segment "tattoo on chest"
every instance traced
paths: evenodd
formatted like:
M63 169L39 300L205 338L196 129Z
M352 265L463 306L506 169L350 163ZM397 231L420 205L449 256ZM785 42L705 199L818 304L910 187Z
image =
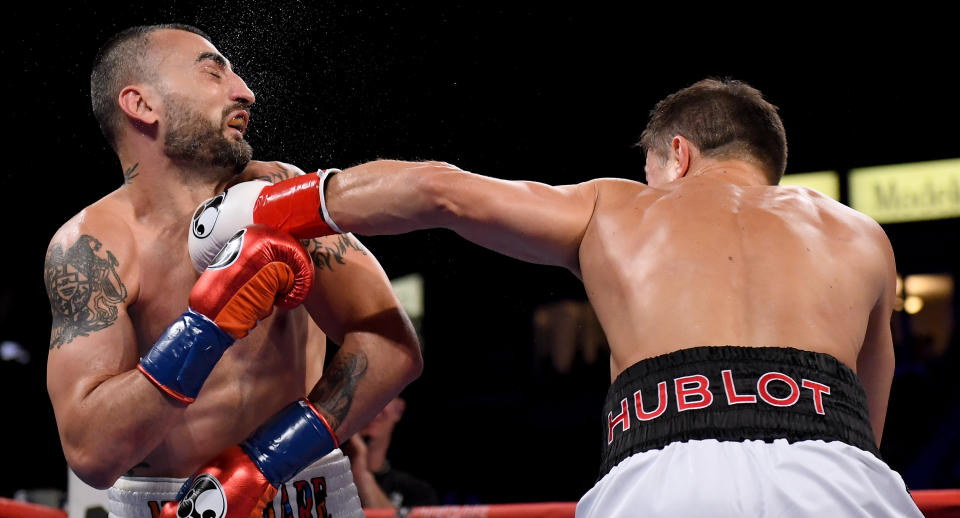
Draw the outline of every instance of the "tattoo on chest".
M339 235L335 242L318 239L307 240L304 244L311 256L317 270L334 270L336 265L346 265L346 254L351 250L356 251L364 255L368 255L368 252L363 245L353 239L348 235Z
M118 316L117 306L127 298L127 290L117 272L118 261L110 251L101 252L101 242L89 235L81 235L75 244L65 251L59 243L49 249L44 268L44 279L53 317L50 348L62 346L79 336L86 336L91 332L107 328L115 322Z
M139 173L135 172L139 164L140 163L134 163L131 167L124 171L124 184L130 184L135 177L139 175Z
M329 421L330 426L336 430L349 411L354 397L357 385L367 372L368 360L363 351L355 354L337 354L324 372L320 380L309 395L309 399L324 415Z

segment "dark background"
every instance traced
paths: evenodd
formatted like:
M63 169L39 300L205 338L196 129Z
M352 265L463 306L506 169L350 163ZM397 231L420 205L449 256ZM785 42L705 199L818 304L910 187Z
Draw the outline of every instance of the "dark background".
M8 9L2 47L6 168L2 172L3 211L14 232L6 241L0 297L0 340L16 340L32 354L31 363L0 362L5 421L1 438L5 453L24 453L26 461L1 463L0 496L10 496L17 488L64 487L65 467L44 382L50 317L42 282L42 265L48 240L64 220L123 183L119 164L100 135L89 106L89 67L97 47L114 32L135 24L173 22L194 24L206 31L258 95L248 136L257 158L289 161L305 169L347 166L375 158L440 159L481 174L562 184L608 175L642 180L643 153L635 147L650 108L665 95L707 76L732 76L758 87L780 110L790 142L789 173L960 157L955 127L960 111L955 74L957 45L932 11L916 25L908 14L800 12L771 16L723 11L693 13L674 5L625 9L589 4L566 8L448 2L439 7L409 7L403 3L203 2L144 6L79 2L64 6L37 2ZM434 483L446 503L576 500L593 484L599 463L600 405L609 381L605 356L592 364L578 359L570 373L560 375L534 354L531 318L536 307L562 299L583 300L582 286L566 271L521 263L478 248L444 230L364 240L392 277L419 271L425 278L426 315L423 324L426 371L405 393L409 408L395 435L392 463ZM955 346L935 362L913 356L909 340L897 345L899 362L884 441L883 454L913 488L960 487L960 466L955 438L960 427ZM957 272L957 220L887 225L901 272Z

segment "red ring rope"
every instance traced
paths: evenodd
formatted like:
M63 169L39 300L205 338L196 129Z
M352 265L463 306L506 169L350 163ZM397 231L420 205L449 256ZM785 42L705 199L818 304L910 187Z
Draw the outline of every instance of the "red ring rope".
M412 509L406 518L574 518L576 503L568 503L539 503L474 506L417 507ZM960 490L955 489L947 490L913 490L911 494L926 518L960 518ZM36 504L22 502L0 497L0 518L67 518L66 513L61 510ZM368 509L364 511L367 518L396 518L396 512L391 509Z

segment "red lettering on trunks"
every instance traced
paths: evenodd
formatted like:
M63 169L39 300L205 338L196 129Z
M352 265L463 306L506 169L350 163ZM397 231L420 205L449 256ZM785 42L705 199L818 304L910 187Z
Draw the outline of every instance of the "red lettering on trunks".
M634 394L635 406L635 410L638 420L643 421L651 420L663 414L667 407L668 399L666 382L658 382L658 407L652 412L644 412L641 395L641 391L637 390Z
M825 415L823 396L832 394L830 386L803 378L799 384L788 375L776 371L768 372L759 377L756 382L757 395L737 393L734 377L731 369L725 369L720 372L728 407L737 404L757 404L758 398L768 404L777 407L787 407L795 405L799 401L801 388L811 390L814 409L819 415ZM708 408L714 401L714 396L710 390L710 380L705 375L695 374L673 379L678 412ZM642 388L633 392L633 413L638 422L652 421L664 415L669 405L669 394L667 388L667 381L659 381L657 385L657 407L651 411L645 409L642 397ZM623 433L631 428L631 415L629 401L625 398L620 400L620 410L615 416L612 411L608 413L608 444L613 444L614 430L618 425ZM786 385L788 392L785 397L776 397L770 390L770 383L778 382Z
M628 431L630 427L629 414L627 399L625 398L621 400L621 412L614 419L612 412L609 412L608 417L608 444L612 443L613 439L613 430L615 425L620 424L622 432Z
M830 387L826 385L812 381L804 378L801 383L802 387L810 389L813 391L813 396L815 411L819 414L824 415L825 413L822 398L822 394L830 395Z
M713 401L713 396L709 390L709 382L708 378L702 375L693 375L674 379L678 411L683 411L702 408L709 406ZM700 400L689 401L688 398L699 396ZM693 387L688 387L688 385L696 385Z
M745 403L756 403L756 396L752 395L740 395L736 393L731 370L727 369L722 371L724 386L727 399L729 405Z
M794 405L799 400L799 388L797 384L793 379L786 375L778 372L768 372L759 378L757 385L758 394L764 401L771 405L781 407L786 407ZM770 394L768 387L769 383L775 380L778 380L786 384L790 389L790 394L783 398L777 398Z

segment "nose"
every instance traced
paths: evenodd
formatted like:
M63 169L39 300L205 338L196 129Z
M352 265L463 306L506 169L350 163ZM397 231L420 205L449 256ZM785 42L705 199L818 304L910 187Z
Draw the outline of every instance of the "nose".
M244 81L238 75L234 75L235 80L230 96L231 100L237 103L247 105L247 106L252 105L255 101L255 94L248 87Z

